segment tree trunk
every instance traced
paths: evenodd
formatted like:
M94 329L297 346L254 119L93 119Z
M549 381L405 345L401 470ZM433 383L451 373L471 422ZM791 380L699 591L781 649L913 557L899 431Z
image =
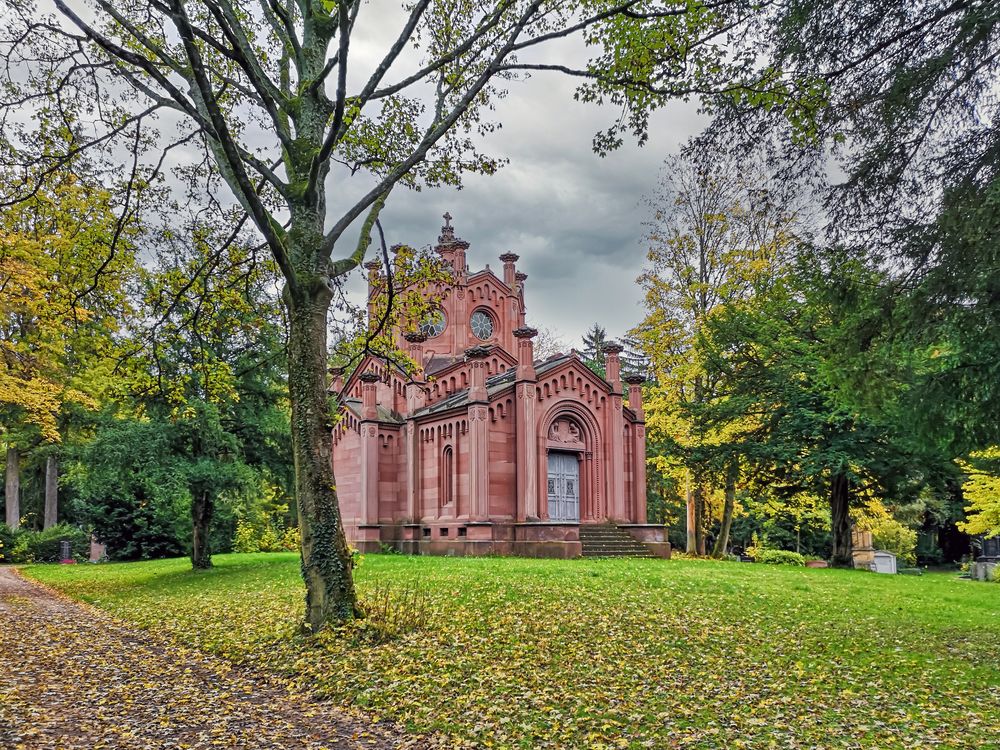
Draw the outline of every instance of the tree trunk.
M51 454L46 457L45 478L44 503L43 529L48 529L58 523L58 458Z
M317 289L297 294L286 291L289 322L289 377L295 481L302 554L301 568L306 587L306 623L312 632L317 632L326 624L346 621L360 615L352 575L353 560L347 544L339 507L333 468L327 381L327 352L326 343L327 311L331 295L326 287L317 282Z
M698 556L706 556L706 513L705 488L700 482L696 486L694 492L695 527L696 549Z
M210 535L212 518L214 514L214 501L206 490L195 494L192 500L191 512L192 518L192 545L191 558L193 569L207 569L212 567Z
M686 525L687 533L686 554L697 554L696 531L696 518L694 497L691 490L690 473L688 472L686 479L685 497L686 501Z
M20 460L18 448L8 447L6 455L6 477L5 488L6 510L6 524L12 529L19 529L20 519Z
M727 468L725 483L725 498L720 532L713 549L712 556L719 559L724 555L729 544L729 539L735 504L735 488L739 473L739 463L734 458Z
M845 473L841 472L834 475L831 480L830 504L831 510L831 523L833 550L831 564L837 567L853 567L851 533L851 525L849 511L850 489L849 478Z

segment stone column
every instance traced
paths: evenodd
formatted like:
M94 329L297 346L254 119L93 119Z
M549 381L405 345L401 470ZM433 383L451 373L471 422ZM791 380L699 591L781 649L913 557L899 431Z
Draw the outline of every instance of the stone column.
M519 299L519 305L518 326L525 326L525 320L526 308L524 304L524 293L525 285L524 283L528 277L526 273L520 272L515 272L515 280L517 284L517 292Z
M513 352L516 346L513 331L522 325L520 318L520 304L517 293L516 269L515 264L520 257L512 252L507 252L499 256L503 264L503 281L510 290L503 308L504 319L501 325L503 336L503 346L508 352Z
M374 525L378 523L378 490L379 468L378 432L376 392L378 377L374 372L362 372L359 377L362 383L362 404L360 428L361 438L361 510L360 525Z
M369 327L376 325L378 321L378 314L376 301L381 293L382 284L381 261L372 259L362 266L368 271L368 315Z
M414 374L418 377L423 377L423 367L424 363L423 354L423 345L428 336L418 331L416 332L408 332L403 335L404 339L409 345L409 356L417 364L417 372Z
M465 354L470 362L471 380L468 396L470 479L470 521L484 521L488 520L489 504L489 431L488 398L485 384L487 363L485 359L491 351L490 347L478 346L466 350Z
M642 399L642 384L644 380L644 376L632 374L624 377L629 387L629 406L636 415L636 423L633 430L633 482L635 515L632 522L643 524L647 523L646 497L646 443L644 423L644 413Z
M605 354L606 379L611 387L610 402L610 415L608 421L609 434L606 439L608 450L607 476L608 480L608 515L610 520L617 522L626 520L624 467L624 424L622 386L620 375L620 354L624 347L615 342L611 342L602 347Z
M331 367L328 371L331 377L331 382L327 392L333 393L339 398L340 394L344 387L344 368L340 367Z
M413 413L425 406L426 398L422 383L412 379L406 386L407 412L407 420L404 433L405 445L405 485L406 515L408 523L415 523L419 521L420 454L419 431Z
M517 365L515 383L516 406L515 417L516 445L515 451L516 471L516 521L522 522L539 519L538 496L538 453L535 410L537 377L533 364L533 339L537 334L537 330L529 327L519 327L512 332L517 341Z

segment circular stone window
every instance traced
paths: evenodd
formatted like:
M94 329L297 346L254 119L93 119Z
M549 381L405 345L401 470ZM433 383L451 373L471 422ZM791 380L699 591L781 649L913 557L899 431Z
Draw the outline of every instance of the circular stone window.
M429 338L433 338L441 335L446 327L446 320L443 311L438 311L428 314L420 324L419 329L421 333Z
M475 336L482 340L486 340L492 337L494 333L494 322L492 316L488 313L482 310L477 310L472 315L470 321L472 331Z

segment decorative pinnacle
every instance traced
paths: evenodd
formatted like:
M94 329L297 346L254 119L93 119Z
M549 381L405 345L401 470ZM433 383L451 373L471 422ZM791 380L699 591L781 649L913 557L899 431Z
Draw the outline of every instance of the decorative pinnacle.
M624 376L623 379L625 382L631 385L640 385L646 382L646 378L644 375L632 373Z
M512 252L506 252L499 256L499 260L505 263L514 263L519 259L519 255Z
M358 376L360 380L365 383L373 383L378 382L380 378L376 373L369 371L365 371Z
M482 345L478 345L465 350L465 356L469 359L483 359L491 353L493 347Z
M445 223L441 228L441 234L438 239L439 246L459 246L468 249L469 243L455 236L454 229L451 223L452 217L450 213L446 212L443 216Z
M370 271L374 271L381 268L381 261L376 259L372 259L364 263L363 266L366 269Z
M427 336L419 331L411 331L403 334L403 338L410 343L421 343L427 341Z
M522 282L528 278L527 274L523 272L517 272L515 275L515 279L518 281Z
M538 335L538 330L529 326L524 326L513 330L512 332L515 337L519 339L531 339Z
M618 354L624 351L624 347L620 343L613 341L604 344L601 350L605 353L614 354Z

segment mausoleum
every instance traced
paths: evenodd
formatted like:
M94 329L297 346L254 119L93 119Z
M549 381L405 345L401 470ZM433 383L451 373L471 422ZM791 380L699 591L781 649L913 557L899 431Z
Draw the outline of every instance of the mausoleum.
M575 557L588 552L670 554L663 526L646 524L646 445L640 376L621 377L619 344L606 345L606 379L597 375L573 352L536 361L532 343L537 331L526 324L526 275L518 271L516 253L501 254L502 271L468 269L469 243L457 237L447 214L436 249L452 275L437 312L427 317L416 332L396 331L397 345L421 367L413 376L389 361L369 355L346 379L336 372L332 389L343 394L340 419L333 431L333 463L348 542L363 551L375 551L385 544L409 553ZM379 289L380 264L368 263L370 289Z

